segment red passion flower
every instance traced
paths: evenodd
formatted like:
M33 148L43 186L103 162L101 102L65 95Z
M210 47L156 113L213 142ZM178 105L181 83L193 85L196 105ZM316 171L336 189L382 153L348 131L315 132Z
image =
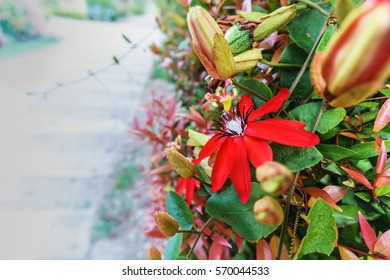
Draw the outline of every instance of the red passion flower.
M211 191L215 192L221 189L227 178L229 176L240 199L243 204L248 201L251 191L251 177L248 159L255 168L261 165L265 162L273 160L273 153L268 141L290 146L303 147L308 147L313 146L319 143L319 139L317 135L305 130L306 124L295 120L287 120L276 118L272 119L256 120L267 114L277 112L289 96L287 88L282 88L277 95L255 110L252 99L248 95L243 95L237 106L232 108L229 112L223 112L220 122L219 130L206 144L199 153L199 157L192 162L197 165L205 158L217 152L212 171L211 179L212 183Z

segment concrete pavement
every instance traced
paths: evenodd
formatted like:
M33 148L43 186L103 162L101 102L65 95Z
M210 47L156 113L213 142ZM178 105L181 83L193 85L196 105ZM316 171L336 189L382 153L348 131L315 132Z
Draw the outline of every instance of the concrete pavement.
M71 81L109 63L113 56L118 56L128 50L129 45L122 37L123 33L135 43L156 26L152 15L134 16L123 22L113 23L80 21L62 18L51 18L47 27L49 34L60 39L57 43L49 44L35 50L8 57L0 57L0 125L1 129L0 146L0 259L81 259L144 258L145 240L140 229L134 233L139 241L136 250L131 250L131 243L122 253L122 242L104 240L102 244L91 244L91 235L96 216L96 212L105 195L114 183L113 173L119 161L131 157L131 152L140 147L129 144L127 131L134 116L139 113L140 106L147 96L148 86L153 65L153 56L148 49L150 42L158 42L161 36L158 30L135 49L121 62L121 66L115 66L91 79L61 88L47 95L25 95L30 91L41 91L51 87L57 82Z

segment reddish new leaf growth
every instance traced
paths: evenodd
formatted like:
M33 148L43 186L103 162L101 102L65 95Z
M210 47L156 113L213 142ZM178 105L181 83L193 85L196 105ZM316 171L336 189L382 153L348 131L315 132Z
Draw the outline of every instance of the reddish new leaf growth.
M335 209L341 212L343 212L343 210L339 207L328 193L322 189L314 187L307 187L303 189L305 193L306 193L310 195L315 198L321 198L328 204Z
M370 225L361 213L359 210L358 214L359 218L359 223L363 238L368 248L371 252L372 253L376 252L375 251L374 247L376 242L376 235L374 231Z
M338 247L340 255L342 260L359 260L359 259L352 251L341 245L338 246Z
M371 184L367 179L365 176L358 172L342 166L340 167L346 172L353 178L368 188L372 190L373 190L373 186Z
M376 242L374 248L374 250L376 254L380 254L387 257L390 257L390 230L388 230L379 237Z
M380 109L374 124L374 128L373 130L374 132L378 132L386 126L390 121L390 98L388 98L384 103Z
M266 240L262 238L262 239L259 240L256 247L256 252L257 260L272 260L272 255L270 247Z

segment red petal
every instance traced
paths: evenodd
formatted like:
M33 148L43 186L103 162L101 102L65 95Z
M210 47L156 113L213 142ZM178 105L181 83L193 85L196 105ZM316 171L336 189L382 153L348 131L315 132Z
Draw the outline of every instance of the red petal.
M272 150L267 141L262 140L247 136L244 136L244 140L245 142L247 155L250 161L254 167L257 167L263 164L264 162L273 160L273 155Z
M303 189L305 193L309 194L310 195L315 198L321 197L319 198L321 198L329 205L335 209L341 212L343 212L343 211L335 202L327 192L322 189L314 187L307 187Z
M187 178L182 177L178 179L177 183L176 192L180 194L183 193L184 189L186 188L187 182Z
M272 98L260 107L251 113L248 119L250 121L252 121L260 117L270 113L277 112L282 106L285 101L288 97L289 95L288 90L287 88L283 88Z
M217 150L218 150L220 146L225 142L223 141L227 138L223 137L221 139L221 135L222 134L218 133L210 139L202 149L199 154L198 158L194 160L193 159L193 163L197 165L198 164L205 158L210 156L212 154Z
M387 158L386 147L384 142L382 139L381 144L381 146L380 151L377 162L376 171L377 174L381 174L383 171L386 165Z
M238 108L241 115L242 116L246 116L248 112L248 111L252 110L254 106L253 103L252 99L247 95L243 95L240 100L238 104Z
M259 240L256 246L256 252L257 260L272 260L272 255L270 247L266 240L262 238L262 239Z
M363 238L369 250L373 253L375 252L374 250L374 246L377 240L376 235L373 229L372 228L361 213L360 211L358 212L360 228L362 233Z
M234 163L237 155L240 152L236 150L236 145L233 144L233 138L226 137L224 142L221 146L217 154L215 162L212 171L211 179L212 183L211 191L215 192L221 189L221 188L225 182Z
M195 179L191 178L186 180L188 180L188 181L186 189L186 201L188 206L190 206L192 201L195 189L195 185L197 181Z
M249 122L245 131L245 134L253 137L271 141L277 143L291 146L304 147L310 147L319 144L319 138L317 135L310 132L302 129L303 124L300 122L288 120L278 119L269 119L255 122Z
M250 169L247 157L244 139L241 137L232 138L235 145L234 151L236 154L236 158L234 162L233 166L230 172L230 177L234 187L242 203L245 204L248 200L250 195L251 189L251 178Z
M356 171L349 169L345 167L341 166L341 168L345 171L353 178L368 188L372 190L373 188L373 187L370 183L365 176Z
M376 132L380 131L383 128L390 122L390 98L388 98L384 103L379 111L379 112L375 121L373 131Z
M374 248L375 253L379 253L387 257L390 256L390 230L388 230L381 235L376 242Z

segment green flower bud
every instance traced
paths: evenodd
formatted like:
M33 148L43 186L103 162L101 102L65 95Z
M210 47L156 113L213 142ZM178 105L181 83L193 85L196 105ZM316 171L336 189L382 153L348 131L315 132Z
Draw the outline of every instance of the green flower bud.
M282 222L284 217L283 210L278 201L272 197L268 196L266 196L256 201L254 205L254 211L255 219L260 223L266 226L273 226L280 225Z
M284 165L273 161L269 161L260 166L256 170L256 178L260 183L261 187L265 192L275 194L275 193L279 194L283 194L287 192L290 188L292 186L294 177L291 171Z
M241 30L241 25L234 25L230 28L229 28L225 34L225 38L227 41L229 45L231 51L233 55L235 55L243 52L249 49L252 45L253 40L251 36L251 32L249 29L245 30Z
M293 20L296 14L296 5L291 5L289 6L284 6L265 16L260 18L259 20L262 21L254 31L254 41L258 41L262 40L267 37L271 34L279 29Z

